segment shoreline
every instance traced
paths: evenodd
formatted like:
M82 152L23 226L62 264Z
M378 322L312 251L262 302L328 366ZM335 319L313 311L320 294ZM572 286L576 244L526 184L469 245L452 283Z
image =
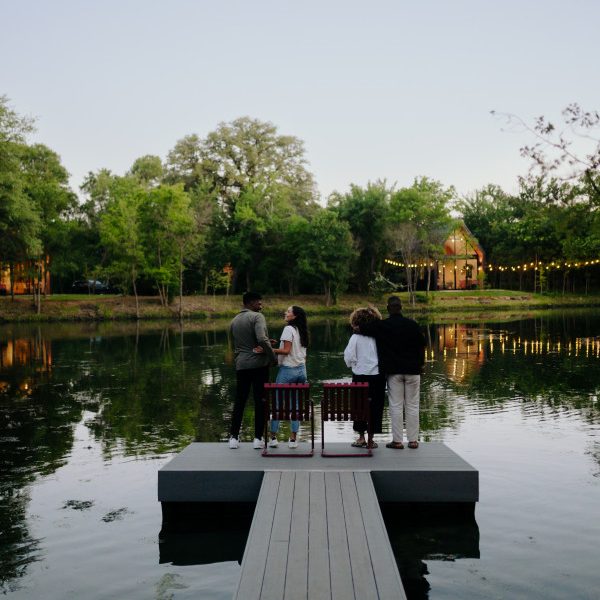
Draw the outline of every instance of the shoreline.
M506 290L486 290L481 291L463 291L417 292L415 305L411 306L408 301L408 293L398 293L402 300L405 314L419 320L480 319L502 313L503 318L549 310L600 307L600 295L546 295ZM41 314L36 314L31 296L18 296L13 302L10 297L0 297L0 323L91 322L136 321L135 300L133 296L71 295L55 295L43 299ZM387 295L377 299L367 295L349 294L340 297L336 305L326 306L323 295L279 296L264 295L264 314L267 319L277 318L291 303L304 307L310 317L347 316L357 307L371 303L378 307L384 315ZM215 321L232 318L241 308L241 295L229 296L203 296L196 295L183 297L183 321ZM179 301L177 297L167 309L161 306L158 297L139 297L140 321L179 321Z

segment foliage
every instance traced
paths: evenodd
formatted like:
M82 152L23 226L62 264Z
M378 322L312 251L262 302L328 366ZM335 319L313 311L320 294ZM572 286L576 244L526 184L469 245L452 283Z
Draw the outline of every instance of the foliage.
M145 267L145 255L143 246L140 213L140 207L144 199L144 190L132 177L114 177L109 186L109 198L106 209L100 220L100 235L103 245L107 248L108 260L105 271L120 282L124 289L132 288L136 299L136 312L139 319L139 308L137 304L137 285L138 277Z
M390 198L394 191L394 187L388 187L385 181L378 181L374 183L368 183L366 189L356 185L350 185L350 191L345 194L334 193L329 197L328 206L337 213L340 219L347 222L355 242L358 257L352 266L357 289L364 292L370 287L369 281L376 271L381 271L386 254L389 250L389 244L387 226L390 216Z
M355 255L349 227L346 223L340 220L334 212L327 210L320 210L306 226L306 234L304 243L300 250L298 264L299 269L307 275L316 279L322 284L327 306L331 304L336 304L338 295L344 290L348 279L349 267Z
M388 294L397 291L400 286L390 281L383 276L380 272L376 272L374 277L368 284L370 293L378 300L382 298L384 294Z

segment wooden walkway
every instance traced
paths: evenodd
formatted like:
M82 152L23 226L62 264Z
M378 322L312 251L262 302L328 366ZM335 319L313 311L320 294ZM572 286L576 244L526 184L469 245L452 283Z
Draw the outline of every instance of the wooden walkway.
M406 599L371 477L368 471L325 471L284 470L265 472L242 563L241 577L235 599L240 600L335 600Z

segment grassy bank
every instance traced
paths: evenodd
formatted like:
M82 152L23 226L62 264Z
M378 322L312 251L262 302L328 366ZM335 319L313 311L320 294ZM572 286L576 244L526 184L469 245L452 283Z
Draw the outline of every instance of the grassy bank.
M415 306L410 306L406 292L400 294L405 306L405 313L415 316L425 316L430 315L436 319L478 316L495 312L515 312L522 314L543 309L566 307L600 306L600 295L545 295L503 290L486 290L482 291L463 291L417 292ZM43 299L41 315L37 315L30 297L16 297L14 301L7 297L0 297L0 322L73 321L103 321L135 319L135 299L130 296L56 295ZM326 306L323 296L268 296L264 297L264 312L267 317L279 316L290 304L296 304L304 307L310 315L347 315L355 308L371 302L383 310L385 306L385 297L377 299L362 295L343 295L335 306ZM185 319L205 319L230 318L238 312L241 302L241 296L194 296L183 297L183 314ZM179 303L177 298L169 308L161 307L158 297L143 297L139 299L141 320L178 319Z

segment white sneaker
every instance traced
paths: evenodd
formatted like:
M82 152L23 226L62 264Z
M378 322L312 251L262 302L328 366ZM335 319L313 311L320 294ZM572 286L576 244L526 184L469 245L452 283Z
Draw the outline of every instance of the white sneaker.
M263 439L255 438L254 439L253 444L253 448L256 449L262 449L264 448L264 444L262 440Z
M292 440L290 439L288 443L288 447L291 449L295 449L298 448L298 444L297 440Z
M232 449L238 449L239 447L239 441L238 439L234 437L230 437L229 442L229 448Z
M268 446L272 448L277 448L278 446L278 440L275 438L273 438L269 441Z

